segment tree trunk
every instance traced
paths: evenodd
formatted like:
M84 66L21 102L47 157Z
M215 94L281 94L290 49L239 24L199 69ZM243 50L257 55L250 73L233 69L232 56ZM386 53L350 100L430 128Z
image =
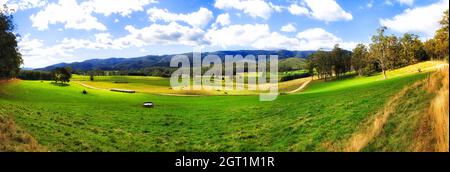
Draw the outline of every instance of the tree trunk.
M387 79L386 70L382 69L383 74L384 78L385 81Z

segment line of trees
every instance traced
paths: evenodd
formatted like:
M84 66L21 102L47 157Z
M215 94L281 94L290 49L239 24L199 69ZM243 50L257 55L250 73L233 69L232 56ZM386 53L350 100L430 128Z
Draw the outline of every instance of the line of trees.
M341 48L340 48L338 44L334 46L332 51L328 52L320 49L309 57L309 67L311 75L315 70L317 73L319 78L327 79L333 76L340 77L347 73L351 70L351 58L352 53Z
M22 57L18 50L18 45L16 39L16 35L13 33L14 29L13 18L9 9L5 5L2 11L0 11L0 79L9 79L15 77L19 74L20 70L20 66L23 62Z
M52 73L51 72L41 71L25 70L21 70L18 77L19 78L23 80L54 80L54 77Z
M55 83L60 83L62 84L70 82L70 80L72 76L72 69L69 67L66 67L62 68L57 68L53 70L50 72L44 71L24 70L20 71L18 78L22 79L23 80L40 80L55 81Z
M449 56L449 10L447 10L444 14L443 18L440 22L441 26L441 28L436 31L434 38L427 40L424 45L425 47L426 52L431 59L446 59L448 62Z
M170 77L172 73L176 70L176 68L164 67L146 67L148 68L140 69L120 70L113 71L101 70L80 71L74 71L73 73L81 75L88 76L95 78L95 76L153 76L166 77Z
M372 42L367 46L363 44L359 44L353 49L353 53L342 49L337 45L330 52L319 50L309 57L309 64L310 73L316 72L319 78L327 79L331 77L335 77L339 78L343 75L347 74L353 69L358 75L370 75L379 72L383 74L384 79L387 79L386 71L402 67L431 59L435 60L439 59L448 61L449 53L448 41L449 33L449 18L448 20L449 11L446 10L441 21L441 28L437 30L434 38L430 39L423 43L416 34L405 33L401 38L394 35L386 35L386 27L377 28L377 34L372 37Z

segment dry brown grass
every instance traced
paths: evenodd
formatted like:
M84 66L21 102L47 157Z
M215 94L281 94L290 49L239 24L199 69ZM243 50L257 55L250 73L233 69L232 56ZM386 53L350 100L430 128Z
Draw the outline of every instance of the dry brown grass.
M431 124L431 128L432 134L436 142L435 146L434 151L445 152L449 152L449 70L448 65L446 67L441 69L429 77L427 91L436 95L432 101L428 110L428 113Z
M421 120L415 133L413 141L415 145L412 151L427 152L449 152L449 69L447 65L431 75L426 80L417 82L410 86L406 87L401 91L391 98L384 108L376 114L374 118L367 123L367 127L356 133L348 140L342 151L353 152L361 151L364 148L383 131L383 128L391 115L400 104L402 102L402 98L409 92L417 88L426 90L426 91L434 96L427 108L420 112Z
M367 127L353 135L348 141L342 151L349 152L359 152L375 138L379 135L390 116L394 112L400 101L399 100L405 96L409 91L421 85L423 85L424 81L419 81L414 84L410 86L408 86L403 89L398 93L391 98L382 110L378 112L371 121L367 123Z
M4 113L2 109L0 109L0 152L42 152L47 150L38 144L38 142L29 134L23 130L15 124L14 120L11 119L9 115ZM17 79L12 79L10 80L0 80L0 95L5 94L1 92L3 91L2 86L18 83L21 81Z
M30 135L17 127L13 120L12 120L4 115L0 114L0 152L42 152L46 150L43 147L39 145L37 141Z

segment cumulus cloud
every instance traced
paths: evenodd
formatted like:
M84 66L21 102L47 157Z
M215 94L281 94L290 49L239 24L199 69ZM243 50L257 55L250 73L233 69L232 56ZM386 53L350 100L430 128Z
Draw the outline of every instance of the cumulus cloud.
M182 21L187 23L192 26L197 27L203 27L207 25L211 20L213 17L213 13L209 10L205 8L201 7L197 12L195 12L187 14L179 14L171 13L166 9L150 8L147 12L151 21L156 21L161 20L167 22Z
M129 25L124 28L126 35L117 37L106 32L107 28L94 16L99 15L109 16L114 14L124 16L128 16L136 11L144 11L144 6L156 2L152 0L132 0L116 1L109 6L105 5L112 2L105 0L90 0L82 2L75 0L60 0L52 3L46 3L40 11L30 17L33 26L39 30L45 30L54 24L62 24L67 29L97 30L102 32L87 38L64 38L53 45L46 45L43 40L32 39L30 35L25 36L18 44L26 62L33 61L32 65L25 63L29 67L41 66L62 61L61 58L68 62L78 60L73 54L78 54L79 50L120 50L128 48L144 49L146 46L159 45L216 46L225 48L232 47L240 47L262 49L316 50L320 48L330 49L336 44L340 44L342 48L351 49L357 44L351 42L347 42L321 28L315 28L304 30L293 36L286 36L283 32L295 33L298 29L292 24L287 24L278 31L271 31L269 24L231 24L229 13L219 14L215 20L212 12L205 8L201 8L197 11L183 14L173 13L166 9L152 8L145 8L148 16L153 23L141 28ZM294 15L303 15L320 20L326 21L351 20L351 14L345 11L333 0L324 0L319 3L329 2L323 7L317 7L318 2L307 0L301 5L292 5L288 7L278 6L264 0L216 0L214 6L220 9L235 9L256 18L268 19L273 12L281 12L284 8ZM213 23L210 28L205 28L212 19ZM119 18L113 21L119 23Z
M279 5L276 5L271 2L269 2L269 6L275 11L278 12L282 12L282 11L284 7Z
M346 42L333 34L328 32L321 28L316 28L308 29L298 33L295 37L290 37L276 32L272 32L267 24L247 24L243 25L232 25L218 29L209 29L205 35L205 40L212 46L219 46L225 48L236 46L246 47L260 49L278 49L301 50L316 50L320 48L326 49L328 50L333 48L335 44L340 44L341 47L348 50L352 50L357 44L353 42Z
M87 7L89 11L90 10L96 13L103 14L103 15L108 16L112 14L119 14L122 16L127 16L134 12L139 11L143 11L144 9L143 7L152 3L157 3L157 1L155 0L114 0L113 4L110 0L91 0L84 3L83 2L83 6Z
M205 35L205 39L209 42L214 46L228 47L233 46L247 46L252 44L258 39L267 35L270 31L268 24L246 24L244 25L232 25L218 29L210 29Z
M34 15L30 16L31 21L34 23L31 25L39 30L44 30L48 29L49 24L61 23L65 25L65 28L78 29L90 30L94 29L103 31L106 30L106 26L99 22L97 18L91 15L90 11L86 10L78 4L76 0L61 0L57 3L51 3L43 10Z
M230 19L230 15L227 13L223 13L225 14L220 14L217 18L215 23L220 25L222 26L226 26L230 24L231 23Z
M279 6L274 5L271 3L269 3L264 0L216 0L214 6L219 9L234 9L242 11L247 14L253 17L259 17L264 19L268 19L271 15L273 11L281 11L281 7Z
M73 50L67 50L62 47L58 45L52 46L45 46L44 41L30 38L30 35L26 35L18 42L19 50L22 55L25 64L24 65L28 67L41 67L50 64L54 64L62 61L60 59L69 58L73 58L73 56L67 52Z
M337 21L342 20L348 21L353 19L353 18L352 14L343 10L341 6L334 0L305 0L306 5L311 9L310 13L313 18L324 21L329 22Z
M297 31L296 27L292 24L286 24L288 25L284 25L281 29L281 31L286 32L296 32Z
M309 10L307 8L300 6L296 4L292 4L288 7L288 11L293 15L309 15Z
M288 37L277 32L272 32L259 39L256 40L252 45L252 47L259 49L282 49L295 50L299 49L300 43L299 39Z
M46 65L63 61L70 62L79 60L73 54L80 50L109 50L114 49L119 50L129 48L142 48L146 46L157 45L177 45L200 46L217 46L225 48L237 46L258 49L277 49L300 50L316 50L320 48L330 50L335 44L339 44L343 48L349 50L353 49L357 43L351 42L346 42L333 34L328 32L321 28L316 28L308 29L298 33L295 37L287 36L277 32L272 32L267 24L257 24L229 25L218 28L212 28L206 31L206 32L199 28L180 25L174 21L166 25L152 24L148 27L140 28L136 28L132 26L126 26L125 28L129 33L125 36L116 38L110 34L105 32L96 34L92 37L80 39L66 38L54 45L46 46L42 40L32 39L27 35L19 41L19 46L27 67L41 67ZM34 62L31 64L26 62Z
M16 11L24 10L41 7L45 6L48 3L47 0L0 0L0 9L3 9L3 5L5 4L7 5L9 9Z
M449 4L449 0L442 0L438 2L427 6L411 8L406 9L406 10L390 19L380 19L380 24L400 33L413 32L424 34L426 36L431 37L434 33L440 26L438 21L441 20L443 13L448 8Z
M32 39L30 33L21 38L18 43L19 49L21 53L25 63L24 65L28 67L42 67L48 65L57 63L62 61L69 62L80 61L79 57L75 56L74 53L80 50L120 50L125 48L138 47L145 45L145 43L131 36L127 36L115 39L111 34L107 33L98 33L92 37L84 39L64 38L56 43L57 44L49 45L45 44L43 40L33 38Z
M218 29L209 29L205 35L205 39L209 44L211 46L217 46L225 48L237 46L259 49L286 49L295 50L299 48L300 43L298 39L294 37L289 37L279 33L270 31L269 25L265 24L246 24L242 25L231 25Z
M40 30L46 30L50 26L48 25L62 23L66 29L93 30L98 30L103 31L107 30L106 26L98 21L94 14L102 14L106 16L113 14L119 14L123 16L126 16L136 11L142 11L144 6L157 1L153 0L118 0L113 2L106 0L91 0L80 3L75 0L58 0L58 2L49 3L41 10L35 14L31 15L30 18L32 22L32 26Z
M129 25L124 28L130 33L127 37L127 41L129 39L131 44L134 40L135 42L139 42L146 45L158 44L159 45L193 45L191 46L199 45L204 43L203 38L204 32L202 29L193 27L183 26L175 22L172 22L167 25L153 24L147 27L139 29Z
M311 28L298 33L297 37L300 41L301 46L300 49L305 50L311 50L324 49L328 50L333 48L335 44L340 44L341 47L345 49L349 50L353 49L356 45L356 43L350 42L345 42L340 38L329 32L321 28Z

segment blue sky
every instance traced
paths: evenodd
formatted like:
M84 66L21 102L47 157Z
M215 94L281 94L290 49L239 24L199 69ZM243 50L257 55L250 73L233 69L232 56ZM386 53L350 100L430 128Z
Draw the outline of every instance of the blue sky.
M24 67L36 68L62 62L72 62L95 58L124 57L134 57L152 54L170 54L188 52L198 49L205 51L248 49L269 49L314 50L320 48L329 49L335 44L350 50L358 43L370 44L370 38L380 26L387 26L391 34L400 35L407 32L418 34L424 40L433 36L434 31L439 27L438 22L444 10L448 9L448 0L270 0L113 0L7 0L0 0L0 4L7 4L10 9L15 9L13 13L17 27L16 32L21 35L19 46L24 59Z

